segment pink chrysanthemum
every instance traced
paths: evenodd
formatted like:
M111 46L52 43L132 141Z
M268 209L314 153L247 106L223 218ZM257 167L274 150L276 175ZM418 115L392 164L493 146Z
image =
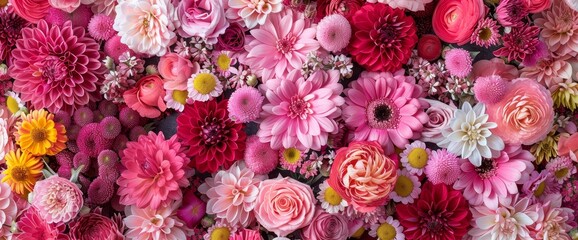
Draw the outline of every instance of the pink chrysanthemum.
M345 48L349 43L350 38L352 33L351 26L348 21L343 15L339 14L333 14L324 17L318 24L316 36L319 43L325 50L336 52L341 50Z
M140 209L135 205L127 206L125 209L126 217L123 221L128 230L124 235L129 239L187 239L191 234L190 230L185 225L176 215L176 209L180 206L180 201L177 201L168 205L155 210L151 208Z
M30 25L27 21L16 14L12 6L8 6L0 8L0 29L2 29L2 34L0 34L0 61L7 60L11 55L11 51L15 46L17 40L21 38L21 30L26 27Z
M114 31L113 27L114 19L104 14L97 14L92 17L89 23L88 28L89 33L94 39L99 40L107 40L116 35L116 31Z
M188 170L187 164L191 161L185 156L184 151L177 139L176 135L166 141L162 131L158 135L151 131L148 135L141 135L136 142L131 142L127 143L127 147L123 152L123 156L121 162L126 169L122 171L121 175L117 182L119 186L118 194L120 197L120 203L126 205L135 205L140 208L159 209L174 201L182 198L181 187L188 186L189 183L184 173Z
M119 57L124 53L128 51L128 52L132 52L132 50L125 44L121 42L121 37L117 35L115 35L106 41L104 47L104 53L108 56L109 56L117 62L119 61Z
M518 27L524 24L522 21L528 14L528 10L526 4L524 0L501 0L496 10L496 17L498 21L502 26L511 27Z
M479 77L475 80L473 90L475 97L480 103L487 104L493 104L497 103L502 100L505 95L507 91L507 84L500 76L496 75L485 77Z
M252 87L245 86L238 89L232 93L230 98L228 104L229 117L233 120L237 122L241 122L246 123L251 121L255 121L259 116L264 98L258 90Z
M46 11L48 11L47 15L44 18L45 21L50 24L59 26L63 26L64 23L71 20L71 14L68 13L60 9L51 7Z
M555 178L557 182L561 184L568 179L574 174L577 172L576 167L570 157L566 156L562 156L551 160L546 166L546 170L552 174Z
M20 93L23 101L30 102L35 109L47 108L51 113L61 110L71 113L76 109L87 104L91 100L100 98L98 90L104 75L104 68L100 61L99 45L93 39L86 36L84 28L78 27L73 28L71 22L67 22L61 27L48 25L45 21L41 20L35 28L26 28L22 30L22 39L17 41L17 47L13 52L14 61L9 70L11 75L14 79L14 90Z
M539 15L534 22L542 30L540 35L544 40L550 51L558 58L563 58L576 57L578 54L578 11L576 11L567 6L563 1L555 1L552 7Z
M122 127L120 122L116 117L112 116L109 116L102 119L99 124L98 127L102 133L102 136L107 139L114 139L119 135L122 130Z
M111 200L115 192L114 184L113 180L106 179L102 177L98 177L92 181L89 186L87 193L88 199L87 201L93 204L101 205L105 204Z
M446 67L451 74L457 77L462 78L468 76L472 69L472 59L468 51L460 48L456 48L450 50L446 52L445 57L445 61Z
M35 207L38 211L39 215L49 223L65 223L73 219L79 212L84 202L82 193L78 186L67 179L54 175L35 184L31 199L31 205Z
M575 211L569 208L562 207L562 195L558 193L549 196L545 201L546 202L538 207L538 218L532 228L532 233L536 233L533 239L570 239L568 232L577 225L574 221L574 217Z
M498 44L501 36L499 32L499 29L496 21L491 18L485 18L479 22L473 33L471 38L471 42L479 46L486 47L486 48Z
M48 239L55 239L60 240L69 239L67 235L63 232L66 228L66 224L50 224L40 215L38 210L33 207L29 207L22 215L17 223L18 229L19 231L13 234L13 239L18 240L25 240Z
M526 66L521 69L520 77L526 78L535 79L540 83L544 85L548 88L557 87L559 83L563 83L565 79L572 79L572 65L568 62L564 60L560 59L556 59L548 57L540 60L533 66Z
M540 28L533 26L523 25L523 26L512 28L511 32L507 34L502 37L503 43L504 41L503 47L493 52L496 57L506 57L510 61L517 61L522 62L528 56L534 53L539 43L538 35L540 32Z
M392 154L395 146L402 148L407 144L409 139L415 139L419 137L424 125L428 120L428 115L423 111L427 105L425 101L419 98L422 91L420 87L414 83L414 78L403 76L403 71L401 70L393 74L386 72L379 73L369 72L363 72L357 80L351 83L350 88L345 90L346 97L346 103L343 113L343 117L347 126L354 129L353 140L360 141L378 141L384 148L386 154ZM377 88L374 86L382 86Z
M91 161L90 157L85 153L81 152L77 153L76 153L73 159L73 167L76 169L80 169L80 167L82 167L81 171L82 173L86 173L89 170Z
M261 90L265 92L268 102L263 107L261 114L263 120L257 133L262 142L270 142L272 149L289 148L293 147L303 150L309 148L320 151L321 146L326 145L329 133L338 133L337 123L335 119L341 115L340 106L345 102L340 95L342 91L342 86L339 82L339 72L335 70L313 72L307 79L303 78L299 70L294 70L284 79L271 79L261 86Z
M88 107L81 107L74 112L73 117L75 124L81 126L81 127L93 122L94 118L94 114L92 110Z
M316 28L300 13L291 10L287 10L278 14L270 15L262 26L255 29L251 30L251 34L254 38L248 41L245 46L248 53L244 63L256 72L261 72L256 70L262 69L262 75L264 81L274 78L281 78L285 76L294 69L301 69L304 62L306 62L308 52L316 51L319 47L319 43L314 39L316 34Z
M538 171L534 171L530 173L528 180L524 181L523 187L521 188L521 192L525 194L525 196L533 200L537 200L541 202L544 198L553 193L560 192L561 185L557 183L555 178L554 178L553 174L548 171L536 172Z
M471 162L466 159L461 160L461 168L462 172L458 180L453 185L455 189L462 190L465 198L469 201L471 205L480 205L482 203L491 208L497 208L499 201L519 192L515 182L522 178L522 174L534 158L530 152L522 149L520 146L507 145L501 153L499 157L490 159L486 158L482 159L481 166L475 167Z
M428 180L435 184L443 183L448 185L452 185L458 178L460 174L460 166L459 161L457 156L453 154L448 152L447 149L439 149L430 153L430 158L427 165L425 169L425 173L428 178Z
M221 219L229 223L233 226L241 226L246 227L253 223L255 219L253 211L259 190L259 183L266 178L256 175L241 162L237 162L227 170L222 170L218 172L211 178L207 178L205 182L199 186L199 192L207 195L209 199L207 203L207 214L215 214L217 218Z
M246 148L244 157L245 161L247 167L257 174L267 174L275 169L278 164L278 151L271 148L269 143L262 143L257 136L252 136L247 138Z
M239 231L237 231L233 236L232 234L229 238L229 240L261 240L262 238L259 230L247 229L243 229Z

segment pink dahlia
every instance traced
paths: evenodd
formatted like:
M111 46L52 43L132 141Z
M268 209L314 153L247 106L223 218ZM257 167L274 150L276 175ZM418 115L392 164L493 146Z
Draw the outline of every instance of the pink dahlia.
M123 221L128 230L124 235L129 239L137 239L141 240L148 239L165 239L170 240L185 239L192 234L190 231L180 219L176 215L176 210L180 204L180 200L156 210L149 208L140 209L135 205L127 206L125 209L126 217Z
M522 239L526 240L535 239L530 237L529 227L537 220L538 216L537 211L538 205L531 205L530 198L525 198L517 199L516 195L514 199L508 198L500 201L499 205L493 206L476 206L471 208L475 221L472 221L473 228L468 232L474 239Z
M462 159L460 163L462 172L459 178L453 185L455 189L462 190L465 198L473 205L480 205L482 203L491 208L495 208L500 200L519 192L516 182L522 178L522 174L531 163L534 157L529 151L523 150L520 146L506 145L505 149L501 151L499 157L495 158L483 158L480 166L476 167L466 159Z
M38 182L35 184L31 199L31 205L33 206L38 210L38 214L49 223L65 223L76 217L84 203L83 194L76 184L67 179L62 178L54 174L53 176Z
M357 80L351 83L350 88L345 90L346 97L345 104L343 111L343 117L347 126L354 129L353 139L357 141L378 141L384 148L386 154L393 154L394 147L403 148L409 143L408 139L415 139L419 138L424 125L428 122L428 115L423 111L428 105L423 99L419 98L422 91L420 87L414 83L414 78L403 76L403 71L398 71L393 74L388 72L377 73L371 72L363 72Z
M41 217L37 209L33 207L29 207L21 216L17 224L18 228L18 232L14 233L12 237L15 240L31 240L46 239L63 240L67 240L71 239L63 232L66 228L66 224L50 224L46 222L45 218Z
M400 69L403 63L407 63L411 55L413 48L418 41L416 24L413 19L405 14L403 9L393 9L387 4L365 4L353 15L351 23L353 28L352 38L349 46L349 50L354 60L368 71L396 71Z
M0 183L0 236L9 236L12 234L10 230L10 225L11 227L13 221L15 221L18 213L18 208L17 204L14 200L12 191L10 186L6 183Z
M525 3L525 0L501 0L496 10L497 20L502 26L511 27L521 26L523 24L522 20L528 15L528 10Z
M155 210L167 205L174 201L182 198L181 188L190 185L184 173L188 170L187 166L190 160L185 156L184 151L177 139L176 135L167 140L161 131L158 135L151 131L148 135L141 135L136 142L127 142L127 148L123 151L123 155L121 162L126 169L122 171L117 183L119 185L118 194L120 197L120 203L124 205L135 205L140 208L148 208Z
M265 179L265 176L256 175L241 162L240 164L235 163L227 170L222 170L218 172L211 178L207 178L205 183L201 184L198 190L209 198L207 205L207 214L215 214L217 218L221 218L233 226L238 226L247 227L255 221L255 216L252 210L255 206L255 202L258 194L261 181Z
M510 61L517 61L522 62L528 57L535 53L540 42L538 38L538 35L541 29L535 26L522 25L522 26L512 28L511 32L507 34L502 37L503 42L503 47L493 52L496 57L506 57Z
M195 160L189 164L200 172L207 172L214 173L221 167L227 169L236 161L242 158L244 154L246 135L243 124L232 121L228 116L227 106L228 102L226 99L218 103L214 100L206 102L195 101L193 104L187 104L184 109L183 113L177 118L177 136L189 149L186 154Z
M103 79L105 70L100 61L99 44L93 39L85 35L85 30L81 27L72 27L70 20L61 27L54 25L50 26L42 19L35 28L26 28L22 30L22 38L16 42L16 49L12 52L13 62L9 70L11 75L14 79L14 91L19 92L23 101L30 102L35 109L47 108L51 112L56 112L60 110L70 113L91 101L99 98L99 86Z
M569 240L571 239L568 233L572 228L576 227L576 223L574 221L574 210L562 206L562 195L557 193L549 196L545 201L545 203L540 205L537 212L538 218L531 228L533 233L535 234L533 239L558 239Z
M560 83L564 83L564 79L572 79L572 65L568 62L564 60L560 59L549 58L545 58L538 61L536 65L530 66L526 66L521 69L521 73L520 77L526 78L535 79L540 83L544 85L548 88L556 86Z
M535 24L542 29L540 35L544 40L550 51L556 56L562 58L569 58L578 56L578 11L573 10L562 1L554 1L552 8L542 13L541 16L535 19Z
M319 48L319 43L315 40L316 32L316 28L301 13L290 10L287 10L280 13L269 16L264 24L255 29L250 32L253 37L250 41L248 38L245 47L248 53L247 58L244 63L256 72L262 68L262 77L265 82L272 78L280 78L285 76L294 69L301 69L302 65L307 59L307 53L315 51Z
M276 149L293 147L303 150L309 148L316 150L320 150L322 146L327 144L328 135L338 133L338 127L335 119L341 115L340 106L345 102L341 96L342 86L339 82L339 72L335 70L325 71L317 71L311 74L307 79L303 78L299 70L294 70L284 78L271 79L260 87L268 101L263 107L261 114L263 120L257 134L262 142L270 142L272 148Z
M267 21L266 20L271 18L271 15L278 15L273 13L278 13L282 11L283 7L283 0L262 0L258 2L255 2L251 0L229 0L223 2L228 3L228 6L226 14L228 18L233 19L237 19L239 18L243 20L248 29L254 28L257 24L262 25L266 25ZM293 21L285 23L293 23Z
M11 55L11 51L15 46L17 40L21 38L22 34L21 33L22 28L29 27L30 23L15 13L12 5L0 8L0 29L2 29L2 32L0 32L0 61L4 61L8 59Z

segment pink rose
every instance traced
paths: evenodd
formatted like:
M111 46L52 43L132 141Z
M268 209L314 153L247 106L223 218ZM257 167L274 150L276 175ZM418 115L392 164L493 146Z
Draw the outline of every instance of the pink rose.
M80 0L49 0L49 2L52 7L60 9L66 12L71 13L79 7L81 2Z
M505 143L531 145L545 138L550 131L554 121L553 102L549 92L545 87L534 80L526 78L519 78L512 81L508 87L508 91L502 99L497 103L487 105L488 122L495 122L498 126L491 132L502 138Z
M206 38L208 43L213 44L217 43L217 37L221 34L223 34L229 25L228 21L225 17L225 12L221 1L203 0L182 0L179 4L176 10L178 18L181 23L181 27L178 29L178 33L183 37L189 37L196 36Z
M339 240L346 239L350 236L347 218L340 214L331 214L318 208L310 225L306 226L302 231L302 236L304 240Z
M286 236L296 230L304 227L310 224L315 212L315 208L316 200L310 186L300 182L291 178L279 178L275 179L269 179L261 182L260 191L256 201L254 212L257 220L264 228L282 237Z
M72 223L70 225L70 236L72 240L120 240L125 239L123 235L119 230L117 224L109 218L96 213L89 213L82 216Z
M166 109L166 105L163 99L165 95L165 90L163 87L163 81L158 75L149 75L140 79L133 88L124 92L123 97L127 105L132 109L138 112L142 117L153 118L159 117Z
M424 34L426 35L422 35L418 42L417 46L418 56L428 61L433 61L440 57L440 56L442 52L442 45L440 40L436 35L430 34Z
M426 113L429 117L429 121L425 124L422 132L420 140L426 142L437 143L443 140L442 129L449 125L450 121L453 117L456 107L452 105L451 106L436 100L424 99L426 101L430 104L430 107L426 109Z
M439 38L448 43L457 43L461 45L468 43L477 24L485 15L485 9L483 0L440 0L434 11L432 23L434 31Z
M356 141L350 143L348 147L344 147L338 150L332 166L328 182L333 189L356 210L363 213L370 212L379 206L383 205L387 202L389 193L392 191L397 179L397 162L385 155L381 146L378 142L372 141Z
M569 155L572 159L573 160L578 162L577 155L578 157L578 133L575 133L571 135L567 133L562 133L560 137L558 144L558 155L560 156L564 156Z
M472 79L476 79L479 77L487 77L493 75L498 75L503 79L507 81L514 79L519 77L519 71L515 66L507 64L502 59L498 58L494 58L490 60L481 60L473 64L472 75Z
M32 23L37 23L46 16L50 7L48 0L10 0L10 4L11 3L16 14L17 14L28 21Z
M526 5L527 9L530 13L536 13L541 12L550 8L552 4L551 0L525 0Z
M165 79L164 88L168 90L185 90L187 87L187 79L193 74L198 72L199 68L199 63L193 63L187 59L175 53L168 53L160 58L158 65L158 70L159 74Z

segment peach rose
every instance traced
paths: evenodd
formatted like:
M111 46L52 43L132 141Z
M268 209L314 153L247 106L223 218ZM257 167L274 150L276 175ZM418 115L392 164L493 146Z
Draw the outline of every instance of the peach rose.
M494 58L490 60L481 60L473 64L472 75L472 79L476 79L479 77L486 77L494 75L498 75L503 79L507 81L514 79L519 77L519 71L515 66L507 64L502 59L498 58Z
M578 162L577 156L578 154L578 133L575 133L571 135L567 133L562 133L560 137L558 144L558 155L560 156L564 156L568 155L571 159Z
M60 9L66 12L71 13L79 7L81 2L80 0L49 0L49 2L52 7Z
M551 0L525 0L526 5L528 12L532 13L536 13L541 12L545 10L550 8L552 4Z
M545 138L550 131L554 121L553 102L549 91L543 86L534 80L526 78L519 78L512 81L505 96L497 103L487 105L487 114L490 116L488 122L494 122L499 126L491 131L502 139L505 143L531 145Z
M440 0L434 11L432 23L434 31L439 38L448 43L457 43L461 45L468 43L477 24L485 15L485 8L483 0Z
M123 98L128 106L139 113L142 117L153 118L159 117L166 109L166 105L163 99L165 95L165 90L163 87L163 81L158 75L150 75L142 78L137 82L135 87L124 92L123 94Z
M165 89L170 90L183 90L187 88L187 79L193 74L199 72L199 63L193 63L187 59L175 53L168 53L160 58L158 65L158 70L159 74L163 77L165 81L164 85Z
M304 227L310 224L315 213L315 208L316 200L310 186L300 182L291 178L279 178L275 179L269 179L261 182L260 191L257 198L254 211L257 221L266 229L282 237L286 236L296 230Z
M328 182L330 186L338 192L340 196L344 199L358 211L363 213L372 211L377 207L383 205L388 199L388 195L392 190L397 179L397 163L392 159L384 155L384 151L379 143L374 141L355 141L350 143L348 147L344 147L338 150L332 166Z

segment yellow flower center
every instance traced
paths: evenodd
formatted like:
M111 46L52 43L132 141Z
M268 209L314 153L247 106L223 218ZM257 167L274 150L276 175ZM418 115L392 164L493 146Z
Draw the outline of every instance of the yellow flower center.
M0 8L3 7L7 6L8 2L8 0L0 0Z
M19 111L20 109L17 100L12 97L8 96L6 102L7 107L9 111L13 114Z
M228 240L230 235L230 231L228 228L224 227L219 227L221 228L215 228L211 234L211 236L210 234L211 240Z
M174 90L172 94L173 100L181 104L186 104L186 100L188 95L188 92L186 91L178 90Z
M428 155L425 149L421 148L415 148L407 156L409 164L414 168L420 169L425 167L426 164L428 159Z
M217 85L217 80L214 75L213 75L209 73L199 73L194 79L193 85L195 90L202 94L208 94L214 90L216 90L215 89Z
M216 63L217 66L220 71L225 71L229 69L230 67L231 62L231 58L225 54L219 54L217 58Z
M562 168L564 169L557 170L554 175L559 179L564 177L567 176L568 172L569 172L568 168Z
M20 166L16 166L12 168L11 169L11 178L19 182L26 180L28 175L28 170L24 167Z
M329 187L327 187L324 194L324 198L326 202L333 206L336 206L341 204L342 198L333 188Z
M362 237L365 231L365 228L363 227L361 227L351 235L352 238L356 238L358 239Z
M294 148L287 148L289 149L285 149L283 153L283 156L287 163L294 164L298 163L300 159L301 153L298 149Z
M395 238L396 234L396 229L390 224L388 223L384 223L380 225L377 230L377 236L379 239L380 240L392 240Z
M544 193L546 185L544 181L540 183L537 188L534 192L534 196L538 197L542 196L543 192Z
M409 196L412 192L414 187L414 185L412 181L409 177L403 175L399 175L395 185L394 190L400 197L405 197Z

